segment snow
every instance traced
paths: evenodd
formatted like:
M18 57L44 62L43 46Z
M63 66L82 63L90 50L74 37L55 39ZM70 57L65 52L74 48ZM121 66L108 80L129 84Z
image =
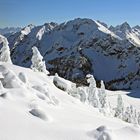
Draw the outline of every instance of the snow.
M129 45L135 44L139 46L140 31L137 27L131 28L128 23L125 23L120 26L115 27L111 30L103 23L87 19L76 19L60 25L58 25L51 23L36 27L30 25L21 30L21 32L16 34L15 43L13 42L15 48L14 56L21 65L23 60L30 60L31 48L35 45L39 50L36 51L36 56L34 56L34 60L38 60L39 63L34 63L37 69L34 71L30 69L21 67L6 63L1 62L0 65L0 132L0 140L63 140L125 140L127 135L127 140L140 140L140 127L137 122L139 117L134 111L140 112L140 97L139 93L140 89L128 91L106 91L102 80L100 89L97 88L95 79L90 75L87 76L89 84L89 87L76 87L76 84L69 81L57 75L53 76L48 76L49 72L42 72L46 69L45 62L41 60L45 57L47 61L57 58L62 58L66 59L70 56L73 57L77 67L82 69L82 61L85 65L87 60L85 54L90 59L97 79L102 79L106 81L112 80L124 76L131 72L135 72L139 68L136 64L136 58L139 53L136 46L133 51L138 53L129 53L126 50ZM109 53L113 53L116 49L122 50L125 52L121 55L122 59L118 59L117 55L112 57ZM125 69L117 69L121 63L127 66ZM139 85L139 76L137 79L137 85L131 80L133 87ZM93 38L96 43L92 46L89 45ZM79 69L75 69L74 73L83 73ZM127 113L132 113L128 121L127 118ZM110 45L110 41L115 41L116 45ZM8 41L4 38L5 45L8 46ZM0 35L0 43L4 43L2 38ZM126 87L121 83L119 83L122 88ZM129 56L123 57L126 53ZM116 114L116 118L111 114ZM74 58L71 53L75 54ZM67 75L71 74L66 72Z
M59 76L57 75L59 74L55 74L54 78L53 79L53 83L59 88L65 91L69 92L72 88L72 86L75 84Z
M35 27L32 25L28 25L28 26L22 29L21 32L23 35L28 35L31 31L32 27L33 28Z
M10 63L12 63L10 56L10 52L9 43L6 37L5 37L1 35L0 36L0 45L2 42L2 47L0 51L1 55L0 56L0 61Z
M20 31L22 29L19 27L6 27L4 28L0 28L0 34L4 35L8 36L6 35L13 34Z
M39 40L41 40L43 35L45 32L45 26L43 26L39 31L36 36L38 39Z
M136 26L132 28L130 26L127 22L122 23L124 24L118 25L115 27L111 26L110 29L110 30L116 34L118 36L123 39L127 39L133 44L137 46L140 46L140 30L139 26Z
M121 40L121 38L120 37L116 35L107 28L98 22L96 20L95 23L99 26L98 29L103 32L107 34L111 34L110 35Z
M111 117L106 117L101 114L97 109L85 103L83 103L78 99L71 96L65 91L58 89L53 83L54 76L47 76L45 73L35 72L30 69L21 67L6 63L1 63L0 71L3 75L5 80L6 72L10 73L8 77L9 81L4 81L8 84L12 76L15 80L20 86L12 86L8 87L4 84L4 88L0 93L0 139L3 140L42 140L106 140L125 140L127 135L127 140L133 140L131 139L140 140L140 130L139 126L127 123L119 119ZM117 100L117 95L121 94L125 105L130 104L135 105L136 109L140 109L140 99L133 96L134 91L106 91L111 104L111 106L116 106ZM21 75L19 79L19 75L22 73L26 78L27 82L22 82L25 80ZM135 91L138 95L139 91ZM65 83L69 83L67 80Z
M45 74L49 74L49 73L46 69L45 61L43 61L43 57L42 56L38 50L39 49L34 46L32 49L33 53L31 60L32 62L31 68L35 71L44 72Z
M128 39L132 39L129 41L134 42L135 42L136 45L140 46L140 39L136 33L134 32L130 33L129 33L126 35Z
M49 120L45 113L43 113L45 112L40 109L36 108L35 108L29 111L32 115L37 117L43 120L47 120L48 121Z

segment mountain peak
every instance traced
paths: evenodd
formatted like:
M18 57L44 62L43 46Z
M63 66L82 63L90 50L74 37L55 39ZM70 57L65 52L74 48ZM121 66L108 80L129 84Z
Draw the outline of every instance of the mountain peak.
M118 28L122 31L130 31L131 30L131 26L126 22L122 23L121 25L115 26Z
M24 35L26 35L30 33L31 31L35 26L32 24L30 24L28 25L21 30L21 33Z
M134 29L139 29L140 31L140 26L138 25L137 25L132 28Z

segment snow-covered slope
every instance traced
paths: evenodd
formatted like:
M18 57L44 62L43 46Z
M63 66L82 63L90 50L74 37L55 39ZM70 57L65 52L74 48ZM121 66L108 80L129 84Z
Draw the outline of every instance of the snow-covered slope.
M30 69L20 67L4 63L0 63L0 71L4 77L3 83L4 87L0 89L0 139L3 140L40 140L105 140L124 140L127 135L127 140L140 140L140 130L139 126L126 123L118 119L110 117L105 117L97 111L98 110L88 105L81 102L77 99L72 97L65 92L57 88L53 83L53 76L50 77L42 73L34 72ZM116 101L116 94L124 94L122 96L125 104L130 104L136 102L135 106L138 108L140 107L139 99L137 99L127 96L125 92L114 92L108 91L108 97L111 101L112 107Z
M140 48L139 50L140 42L140 31L138 26L131 28L128 23L125 23L116 27L112 27L108 28L107 25L101 22L88 19L79 19L72 20L65 23L59 24L51 23L47 23L41 26L32 26L30 25L26 27L21 31L9 37L8 38L11 50L11 55L13 63L21 66L30 67L31 63L32 47L35 46L38 48L45 60L47 69L49 70L51 74L55 74L56 72L61 76L67 79L69 79L79 84L86 84L85 76L89 73L94 75L97 80L104 80L108 89L127 89L140 87L140 54ZM27 33L27 29L25 35L25 29L30 28Z

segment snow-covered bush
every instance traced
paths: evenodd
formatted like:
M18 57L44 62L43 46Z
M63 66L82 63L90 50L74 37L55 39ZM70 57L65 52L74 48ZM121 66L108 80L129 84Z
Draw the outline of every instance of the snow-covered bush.
M65 91L69 93L67 94L74 94L75 91L74 91L76 87L77 86L73 83L65 79L60 77L60 76L57 75L59 74L55 74L54 79L53 77L53 81L54 85L60 89Z
M88 98L89 104L90 104L94 107L95 107L99 108L100 106L99 98L98 94L98 90L96 86L96 82L93 76L93 75L88 74L86 77L88 78L87 81L89 83L89 87L87 91L88 93Z
M6 62L12 64L11 58L10 55L10 51L9 44L7 40L4 36L0 35L0 43L3 43L3 45L0 51L0 61L2 62Z
M121 119L123 118L124 110L124 106L123 101L121 95L118 95L117 102L117 106L115 110L115 117L117 117Z
M44 72L45 74L49 74L49 73L46 69L45 61L43 61L43 57L42 56L37 48L37 47L34 46L32 49L33 53L32 60L31 58L32 63L31 68L35 71Z

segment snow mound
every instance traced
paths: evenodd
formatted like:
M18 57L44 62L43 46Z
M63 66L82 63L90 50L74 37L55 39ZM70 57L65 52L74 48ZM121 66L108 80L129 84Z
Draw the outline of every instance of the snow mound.
M23 84L21 80L17 77L13 71L9 70L5 73L3 73L4 77L3 84L5 88L19 88L23 86Z
M36 93L37 97L41 99L42 100L46 100L46 97L44 95L37 93L37 95Z
M44 86L45 87L38 85L33 86L31 87L38 91L44 94L45 95L49 98L50 98L50 96L48 92L48 89Z

